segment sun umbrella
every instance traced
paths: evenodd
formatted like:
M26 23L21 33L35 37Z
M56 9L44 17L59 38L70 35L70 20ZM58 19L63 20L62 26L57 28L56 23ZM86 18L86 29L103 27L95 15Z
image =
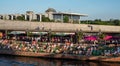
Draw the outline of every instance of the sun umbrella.
M86 39L85 40L93 41L97 40L97 37L95 36L88 36L84 38Z
M106 36L102 39L107 40L113 39L112 38L112 36L106 35L108 36Z

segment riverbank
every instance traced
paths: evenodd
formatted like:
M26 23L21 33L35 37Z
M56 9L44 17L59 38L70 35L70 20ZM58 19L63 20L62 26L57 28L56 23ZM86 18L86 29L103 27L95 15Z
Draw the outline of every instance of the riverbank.
M0 50L0 54L11 55L20 56L33 57L37 57L48 58L61 59L69 59L76 60L89 61L95 61L108 62L120 62L120 57L114 57L100 56L83 56L77 55L65 54L61 54L47 53L39 53L29 52L15 51L4 50Z

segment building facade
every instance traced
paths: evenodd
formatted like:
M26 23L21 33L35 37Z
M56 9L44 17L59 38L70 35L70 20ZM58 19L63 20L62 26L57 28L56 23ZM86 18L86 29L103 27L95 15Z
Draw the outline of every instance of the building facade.
M46 13L40 13L36 14L32 11L26 11L26 13L24 14L12 14L0 15L0 19L3 20L17 20L22 19L28 21L37 21L42 22L42 17L44 16L55 22L64 22L64 19L67 15L68 21L68 22L73 23L73 22L77 22L80 23L80 17L83 16L88 16L85 14L74 13L62 12L58 12L54 9L53 8L49 8L44 12Z

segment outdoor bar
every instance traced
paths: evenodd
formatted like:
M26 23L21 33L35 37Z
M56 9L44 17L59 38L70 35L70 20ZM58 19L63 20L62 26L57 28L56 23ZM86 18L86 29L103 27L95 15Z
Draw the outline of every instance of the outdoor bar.
M26 21L22 22L18 21L10 21L0 20L0 32L1 30L0 39L0 54L15 55L21 56L36 57L52 58L61 59L71 59L80 60L99 61L116 62L120 62L119 60L120 52L120 36L119 38L120 31L120 27L118 26L112 26L98 25L80 24L61 23L37 22L30 22ZM114 61L112 60L115 59ZM116 35L118 36L115 36Z

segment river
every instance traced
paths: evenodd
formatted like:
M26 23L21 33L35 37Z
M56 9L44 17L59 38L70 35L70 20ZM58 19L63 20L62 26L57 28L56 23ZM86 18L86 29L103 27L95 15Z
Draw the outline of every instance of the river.
M0 55L0 66L120 66L120 63L115 63L101 62L96 62L84 61L70 60L55 59L50 59L40 58L26 57L14 56L4 55Z

